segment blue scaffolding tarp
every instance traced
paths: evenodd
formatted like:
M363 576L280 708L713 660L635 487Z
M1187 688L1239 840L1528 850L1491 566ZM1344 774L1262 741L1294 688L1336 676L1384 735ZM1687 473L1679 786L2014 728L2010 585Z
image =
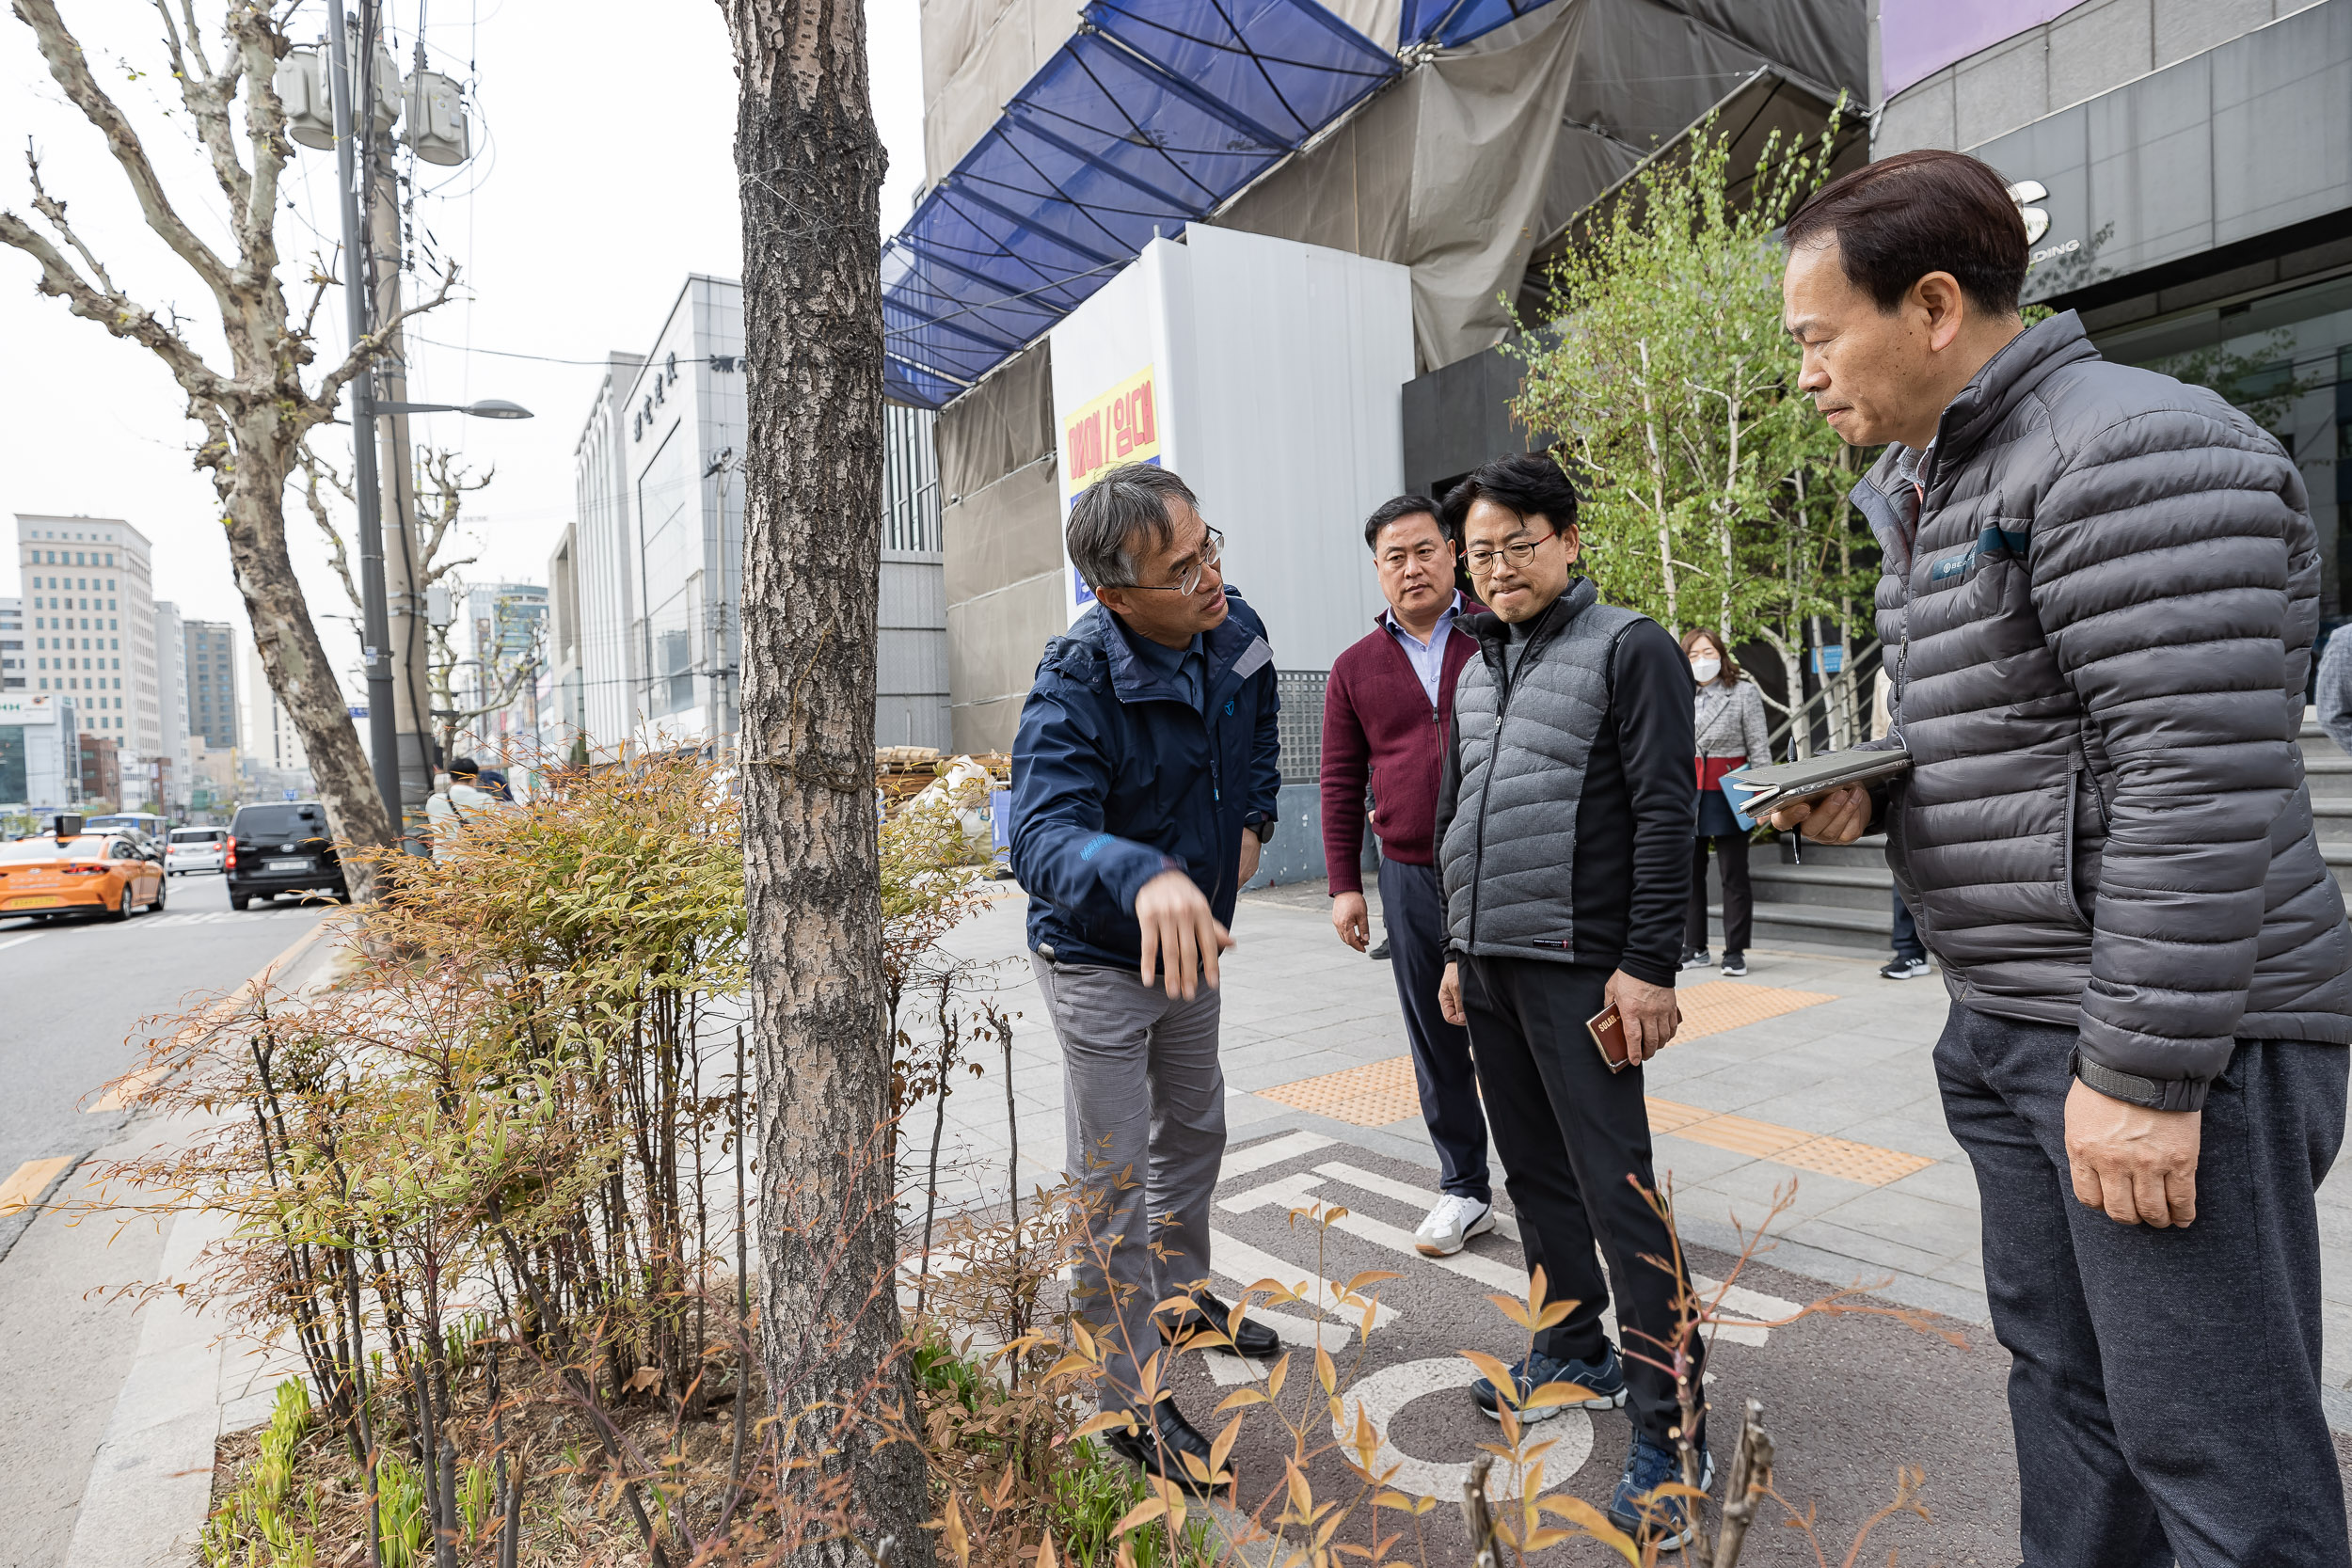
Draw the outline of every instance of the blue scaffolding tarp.
M1399 71L1396 59L1312 0L1095 0L1083 12L1079 30L1026 85L971 151L931 191L882 254L887 394L896 401L935 409L1045 330L1115 275L1157 233L1170 237L1215 209Z
M1540 8L1547 0L1403 0L1400 36L1409 41L1449 46L1464 43Z

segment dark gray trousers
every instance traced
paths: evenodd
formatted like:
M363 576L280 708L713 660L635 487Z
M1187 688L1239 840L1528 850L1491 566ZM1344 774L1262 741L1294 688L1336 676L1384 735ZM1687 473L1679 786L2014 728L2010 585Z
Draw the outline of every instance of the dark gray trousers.
M2336 1454L2321 1403L2321 1264L2315 1194L2343 1140L2351 1054L2342 1045L2243 1040L2202 1110L2196 1220L2185 1229L2120 1225L2074 1199L2063 1137L2074 1030L1992 1018L1954 1005L1934 1054L1948 1126L1972 1161L1980 1189L1985 1277L1996 1336L2014 1356L2009 1388L2021 1481L2021 1553L2027 1568L2344 1568L2352 1562Z
M1486 1127L1467 1030L1445 1020L1437 1001L1445 965L1445 930L1442 895L1435 866L1396 863L1382 857L1377 870L1382 913L1390 942L1390 957L1405 1021L1423 1118L1440 1164L1442 1192L1491 1202Z
M1210 1273L1210 1207L1226 1143L1225 1090L1218 1053L1221 993L1203 986L1191 1002L1168 998L1164 986L1143 987L1137 970L1057 963L1033 953L1033 969L1061 1050L1064 1076L1067 1175L1082 1182L1093 1212L1075 1269L1077 1304L1107 1345L1097 1396L1102 1408L1126 1410L1141 1402L1139 1368L1161 1349L1153 1309L1161 1301L1201 1281Z

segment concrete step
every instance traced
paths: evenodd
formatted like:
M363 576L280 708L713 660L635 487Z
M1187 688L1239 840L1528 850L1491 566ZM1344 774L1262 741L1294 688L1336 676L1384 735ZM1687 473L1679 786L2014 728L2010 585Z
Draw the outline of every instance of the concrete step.
M1759 909L1766 903L1890 912L1889 897L1893 883L1892 873L1882 864L1877 867L1848 865L1830 866L1771 864L1751 865L1751 879Z
M1870 834L1845 846L1823 845L1808 839L1802 844L1802 863L1797 860L1798 846L1789 836L1784 836L1778 841L1779 860L1784 864L1801 864L1806 867L1867 867L1884 869L1886 840L1883 834ZM1756 858L1758 863L1769 863L1770 856Z
M1764 946L1776 938L1783 941L1835 945L1892 953L1892 911L1883 908L1873 915L1854 911L1819 909L1758 901L1754 912L1756 943ZM1721 908L1709 910L1720 931Z

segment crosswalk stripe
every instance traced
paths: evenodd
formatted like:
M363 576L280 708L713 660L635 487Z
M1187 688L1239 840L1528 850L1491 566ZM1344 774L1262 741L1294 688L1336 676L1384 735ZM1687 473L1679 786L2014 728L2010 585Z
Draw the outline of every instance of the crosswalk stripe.
M1331 1227L1371 1242L1406 1257L1421 1259L1432 1265L1523 1299L1529 1284L1525 1269L1466 1251L1444 1257L1426 1257L1418 1251L1412 1232L1351 1210L1326 1204L1311 1191L1324 1182L1322 1176L1302 1172L1258 1187L1220 1202L1220 1207L1232 1212L1244 1212L1279 1201L1287 1207L1315 1209L1319 1217L1340 1210L1330 1221Z
M1290 1290L1309 1307L1325 1309L1352 1325L1361 1323L1361 1307L1351 1307L1342 1302L1343 1286L1215 1229L1210 1232L1214 1273L1246 1288L1270 1278ZM1393 1321L1397 1311L1384 1302L1375 1301L1373 1309L1375 1328Z
M0 1216L13 1215L36 1201L51 1183L73 1163L73 1156L59 1156L23 1163L4 1180L0 1180Z
M1221 1175L1228 1177L1248 1174L1292 1158L1332 1146L1335 1139L1305 1130L1296 1130L1279 1137L1225 1155L1221 1164Z

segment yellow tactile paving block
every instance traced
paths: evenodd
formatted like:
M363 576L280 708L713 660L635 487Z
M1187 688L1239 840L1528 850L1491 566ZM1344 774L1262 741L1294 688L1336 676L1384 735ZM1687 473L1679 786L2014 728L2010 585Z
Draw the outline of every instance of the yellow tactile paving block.
M1741 1154L1874 1186L1894 1181L1935 1163L1920 1156L1653 1098L1645 1101L1653 1134L1669 1134ZM1420 1101L1409 1057L1398 1056L1255 1091L1265 1099L1356 1126L1383 1126L1418 1116ZM1679 990L1684 1021L1677 1041L1725 1031L1836 999L1834 995L1713 980Z
M1260 1096L1317 1115L1359 1126L1379 1126L1420 1114L1416 1079L1409 1056L1397 1056L1257 1091Z
M1676 1043L1726 1031L1836 1000L1835 995L1756 985L1735 980L1715 980L1677 989L1683 1022L1675 1037Z

